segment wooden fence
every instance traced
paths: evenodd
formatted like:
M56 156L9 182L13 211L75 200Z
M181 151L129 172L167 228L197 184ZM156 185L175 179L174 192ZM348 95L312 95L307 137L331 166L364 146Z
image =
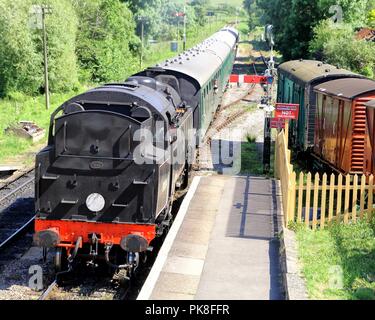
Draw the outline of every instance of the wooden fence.
M288 149L284 132L283 130L277 135L275 149L275 175L277 179L280 179L284 213L286 226L291 222L295 222L304 223L314 229L318 227L324 228L335 222L345 222L343 223L355 222L358 218L362 218L372 219L374 209L374 194L375 188L373 176L366 176L333 174L328 177L327 174L320 175L318 172L314 177L311 173L301 173L297 175L291 163L291 151Z

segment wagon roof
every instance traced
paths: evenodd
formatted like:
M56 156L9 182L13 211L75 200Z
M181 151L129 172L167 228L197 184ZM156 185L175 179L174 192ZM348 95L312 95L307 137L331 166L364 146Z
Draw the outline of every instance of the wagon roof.
M358 79L347 78L343 79L334 80L318 85L313 89L318 92L323 92L332 95L339 96L344 98L351 99L355 98L361 95L364 95L371 92L375 92L375 81L368 79Z
M369 108L374 108L375 110L375 100L372 100L368 102L364 105Z
M314 60L304 60L295 60L283 63L279 67L280 73L288 74L298 81L304 83L310 83L317 80L331 77L333 78L342 76L357 77L363 77L359 75L347 70L339 68L335 66L318 61Z
M238 33L235 29L229 28L224 28L206 40L202 43L172 59L169 59L162 63L157 65L157 67L161 67L166 70L179 72L187 75L197 80L201 87L204 86L213 74L215 70L219 68L234 47L237 41Z

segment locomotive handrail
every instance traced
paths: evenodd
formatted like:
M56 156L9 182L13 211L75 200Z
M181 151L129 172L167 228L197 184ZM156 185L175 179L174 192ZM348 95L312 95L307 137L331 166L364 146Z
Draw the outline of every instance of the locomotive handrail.
M111 161L115 160L122 161L133 161L134 159L133 155L129 157L129 156L122 158L108 157L90 156L83 156L77 155L63 154L61 153L57 156L60 157L68 157L73 158L90 159L107 160Z
M65 114L56 118L56 115L66 107L66 104L64 104L61 106L52 113L50 120L49 135L48 144L51 145L52 143L52 138L54 137L53 130L56 121L70 116L85 113L96 113L111 114L118 117L121 117L130 121L138 125L142 125L142 122L135 120L135 119L123 114L107 110L84 110L76 112ZM94 102L97 104L109 104L114 105L114 104L127 106L131 104L126 103L98 102ZM81 104L90 103L90 101L80 101Z
M96 113L111 114L111 115L123 118L138 125L142 125L142 122L138 121L133 118L123 114L111 111L103 110L83 110L85 111L81 111L68 114L65 114L53 120L59 120L68 117L74 116L79 114L88 113Z

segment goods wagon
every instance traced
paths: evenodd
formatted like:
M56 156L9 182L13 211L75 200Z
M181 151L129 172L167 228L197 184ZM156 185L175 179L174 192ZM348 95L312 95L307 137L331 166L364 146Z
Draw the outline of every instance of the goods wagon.
M371 100L365 104L366 108L366 114L367 122L366 135L368 138L366 142L366 148L365 159L367 166L368 170L373 174L375 174L375 119L375 100Z
M365 103L375 99L375 81L367 79L355 79L347 78L330 81L314 87L314 91L317 96L317 106L315 122L315 138L313 154L321 160L325 162L335 169L345 174L367 173L371 172L371 164L365 156L367 147L370 140L366 127L366 108Z

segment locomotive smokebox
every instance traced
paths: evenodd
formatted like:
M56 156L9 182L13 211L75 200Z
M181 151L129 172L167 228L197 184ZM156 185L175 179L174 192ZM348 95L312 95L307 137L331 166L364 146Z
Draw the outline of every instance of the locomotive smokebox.
M58 233L56 231L49 229L50 230L45 230L38 232L34 234L33 239L34 245L38 247L49 248L56 247L60 242L60 237Z
M138 235L129 235L126 237L122 238L120 245L123 250L129 252L143 252L147 251L148 247L148 243L146 239Z

